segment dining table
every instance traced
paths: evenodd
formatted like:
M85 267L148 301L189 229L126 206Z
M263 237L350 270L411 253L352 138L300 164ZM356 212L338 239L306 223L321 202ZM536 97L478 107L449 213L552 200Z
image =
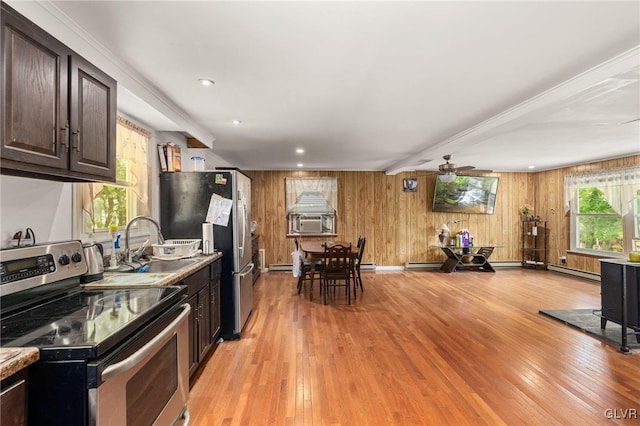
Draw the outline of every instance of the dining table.
M311 240L309 241L302 241L300 244L300 248L304 254L305 258L310 259L310 300L313 296L313 286L315 271L316 261L323 259L325 256L325 248L328 243L330 248L333 245L351 246L351 254L354 258L357 254L357 248L351 242L345 241L327 241Z

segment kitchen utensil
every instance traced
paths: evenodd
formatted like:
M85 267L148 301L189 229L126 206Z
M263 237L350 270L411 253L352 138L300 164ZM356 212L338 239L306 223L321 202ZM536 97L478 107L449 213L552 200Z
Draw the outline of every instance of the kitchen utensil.
M85 260L87 264L87 272L80 277L82 283L86 283L103 279L104 271L104 252L102 244L93 242L94 243L87 243L82 245Z

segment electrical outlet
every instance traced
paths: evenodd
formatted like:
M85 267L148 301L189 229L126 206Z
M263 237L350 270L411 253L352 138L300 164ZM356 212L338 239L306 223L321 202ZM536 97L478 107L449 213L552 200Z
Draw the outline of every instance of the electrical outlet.
M560 256L560 260L562 264L565 264L566 262L566 256Z

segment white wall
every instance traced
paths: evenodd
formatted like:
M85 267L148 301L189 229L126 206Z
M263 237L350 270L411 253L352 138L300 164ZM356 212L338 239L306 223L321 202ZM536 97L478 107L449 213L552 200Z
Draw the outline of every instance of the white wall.
M8 241L16 232L21 230L24 234L27 227L31 228L34 232L37 242L68 240L72 238L72 184L1 175L0 180L0 247L5 248L10 246Z

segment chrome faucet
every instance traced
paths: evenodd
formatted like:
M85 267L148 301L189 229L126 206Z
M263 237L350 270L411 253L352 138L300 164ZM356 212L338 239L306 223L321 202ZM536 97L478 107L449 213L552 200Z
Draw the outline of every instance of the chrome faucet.
M164 244L165 240L161 232L160 226L158 222L152 218L148 216L137 216L128 222L125 233L125 257L127 260L127 262L132 262L132 257L130 252L129 239L129 234L131 225L135 222L141 220L146 220L152 223L156 227L157 231L158 244Z

